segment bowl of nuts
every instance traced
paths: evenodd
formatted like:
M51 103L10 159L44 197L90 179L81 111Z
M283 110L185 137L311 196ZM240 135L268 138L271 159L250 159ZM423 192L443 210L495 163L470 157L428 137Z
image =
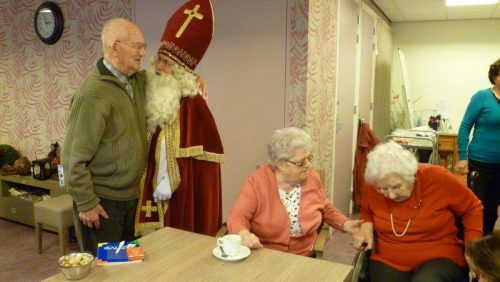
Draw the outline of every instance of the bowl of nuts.
M77 280L85 278L89 274L94 257L92 254L84 252L75 252L63 256L58 259L58 263L61 270L66 279L71 280Z

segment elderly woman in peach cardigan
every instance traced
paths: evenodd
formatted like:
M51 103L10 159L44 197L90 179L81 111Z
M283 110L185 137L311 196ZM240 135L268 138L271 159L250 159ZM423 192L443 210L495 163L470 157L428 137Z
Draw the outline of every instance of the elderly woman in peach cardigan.
M361 220L350 220L337 209L332 204L327 198L318 173L311 168L312 151L312 144L311 137L303 130L293 127L280 129L275 131L268 146L268 152L270 163L262 166L255 171L245 180L239 196L231 211L227 222L229 233L241 235L243 245L253 249L261 247L308 256L314 256L313 248L317 235L317 231L323 222L341 231L352 233L359 228Z

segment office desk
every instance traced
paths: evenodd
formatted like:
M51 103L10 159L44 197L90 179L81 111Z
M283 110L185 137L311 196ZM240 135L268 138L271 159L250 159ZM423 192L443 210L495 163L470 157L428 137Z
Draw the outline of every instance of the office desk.
M352 266L335 263L286 253L267 249L253 250L249 257L241 261L235 262L224 262L211 255L216 243L216 238L212 237L170 228L165 228L148 235L139 240L144 249L146 256L144 262L122 265L100 266L93 265L90 274L83 281L333 281L350 281ZM43 281L65 281L64 276L60 273Z

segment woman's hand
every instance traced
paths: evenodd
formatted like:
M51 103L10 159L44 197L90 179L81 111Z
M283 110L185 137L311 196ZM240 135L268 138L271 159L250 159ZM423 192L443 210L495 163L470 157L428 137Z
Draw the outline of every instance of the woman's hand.
M341 226L341 231L346 232L353 234L358 230L360 229L361 225L363 222L363 220L346 220Z
M463 175L466 175L468 171L468 161L466 160L460 160L458 161L457 161L454 168L456 173Z
M245 229L240 231L239 234L241 237L241 244L251 249L254 249L262 247L262 245L260 242L259 238L254 234Z
M362 223L360 228L353 233L353 246L355 249L362 250L369 250L373 249L373 224L370 222L365 222L363 223Z

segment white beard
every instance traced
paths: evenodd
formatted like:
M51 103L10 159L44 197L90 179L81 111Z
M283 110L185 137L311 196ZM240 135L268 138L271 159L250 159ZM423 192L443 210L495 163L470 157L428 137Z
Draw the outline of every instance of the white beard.
M196 77L192 74L180 68L174 68L174 75L166 74L162 72L157 73L153 64L146 69L147 82L146 87L146 111L148 131L154 133L158 125L162 128L166 125L171 124L175 121L179 114L180 100L181 97L197 95L200 91L196 81Z

